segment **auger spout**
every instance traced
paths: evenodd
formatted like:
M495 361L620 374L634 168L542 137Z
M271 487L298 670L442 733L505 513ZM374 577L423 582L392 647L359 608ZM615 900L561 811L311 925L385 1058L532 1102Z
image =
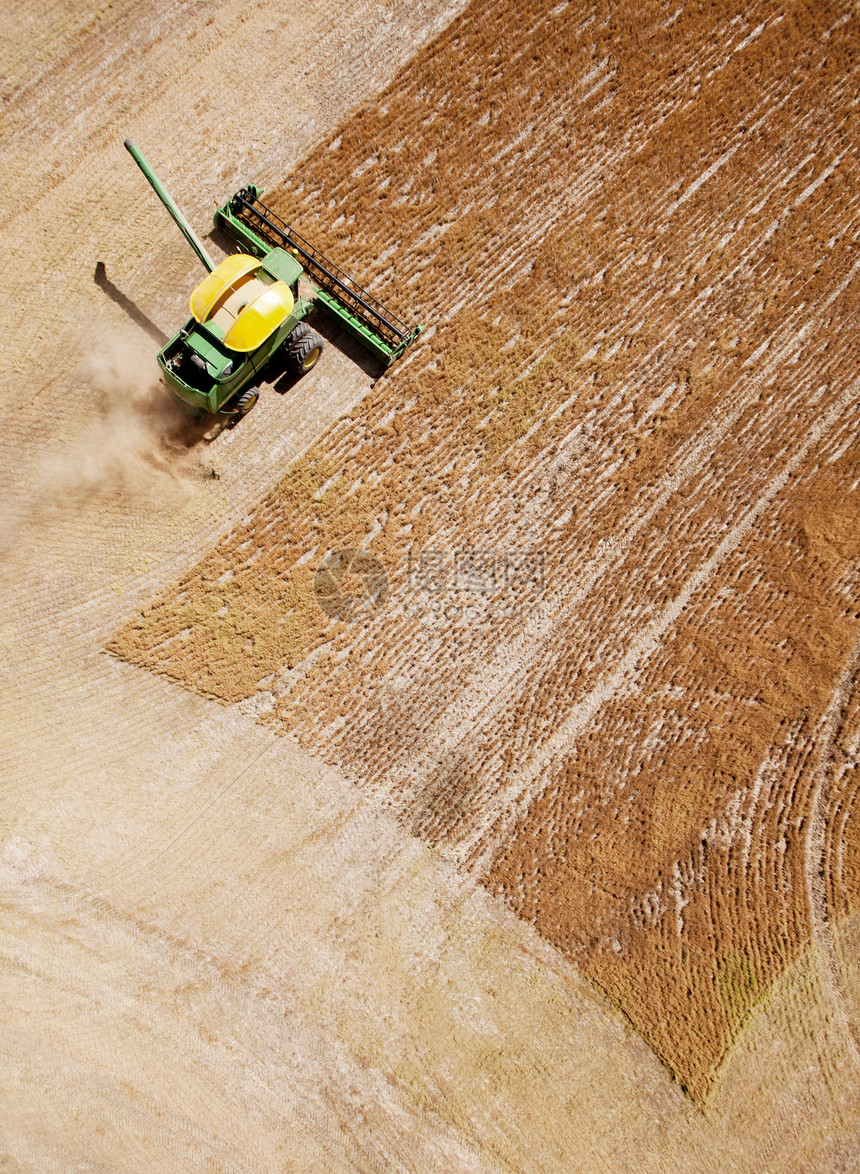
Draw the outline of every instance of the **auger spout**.
M124 145L148 181L207 270L211 273L217 266L206 251L202 243L178 208L137 146L132 140L125 138Z

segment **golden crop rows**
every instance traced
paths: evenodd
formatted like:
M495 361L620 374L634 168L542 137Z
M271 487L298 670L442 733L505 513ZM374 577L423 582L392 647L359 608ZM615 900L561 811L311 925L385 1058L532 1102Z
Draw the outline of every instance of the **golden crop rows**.
M692 1095L701 1099L750 1009L825 921L860 909L860 819L857 808L858 483L856 306L859 292L857 135L858 23L849 3L755 4L737 16L733 6L591 5L478 0L371 105L358 113L265 200L403 314L436 327L185 579L158 598L112 642L111 650L229 703L258 694L266 722L297 735L386 801L416 833L445 846L618 1002ZM314 599L313 574L331 552L370 549L389 575L385 603L352 621L329 616Z

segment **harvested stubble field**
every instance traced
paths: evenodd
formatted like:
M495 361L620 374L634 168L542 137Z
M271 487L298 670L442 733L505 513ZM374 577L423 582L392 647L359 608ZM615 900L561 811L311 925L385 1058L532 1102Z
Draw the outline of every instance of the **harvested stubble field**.
M850 3L720 5L535 3L477 0L374 101L358 111L265 200L336 259L363 258L372 291L433 330L190 572L159 596L112 640L111 651L228 703L255 697L259 720L298 739L387 803L406 826L473 872L616 1002L690 1095L701 1103L754 1006L813 940L822 952L837 1012L858 1047L858 1011L834 929L860 911L860 812L857 801L860 463L857 444L860 167L858 159L859 19ZM312 575L332 551L370 549L390 576L384 607L333 620L315 604Z

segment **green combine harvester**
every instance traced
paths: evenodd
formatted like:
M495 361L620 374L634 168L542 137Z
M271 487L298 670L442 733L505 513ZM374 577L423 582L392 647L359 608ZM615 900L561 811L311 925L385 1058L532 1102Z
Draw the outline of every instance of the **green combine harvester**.
M228 232L246 251L232 255L216 265L136 145L127 138L124 144L209 273L190 296L191 319L157 354L164 382L198 419L206 412L237 416L246 414L259 398L258 381L266 364L284 347L287 367L294 375L303 375L316 365L326 341L303 320L313 310L321 310L342 326L388 367L415 341L423 327L409 327L299 235L261 202L258 189L250 184L215 211L214 224ZM312 288L311 296L300 296L298 281L304 277Z

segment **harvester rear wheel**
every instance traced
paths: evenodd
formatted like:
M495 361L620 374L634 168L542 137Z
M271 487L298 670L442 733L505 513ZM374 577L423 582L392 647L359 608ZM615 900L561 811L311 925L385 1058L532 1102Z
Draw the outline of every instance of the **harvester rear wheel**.
M256 403L259 397L259 389L255 387L247 388L236 400L235 405L237 414L242 415L246 415Z
M290 369L295 375L302 375L311 370L318 360L325 346L325 340L305 323L301 322L294 328L287 341L287 358Z

